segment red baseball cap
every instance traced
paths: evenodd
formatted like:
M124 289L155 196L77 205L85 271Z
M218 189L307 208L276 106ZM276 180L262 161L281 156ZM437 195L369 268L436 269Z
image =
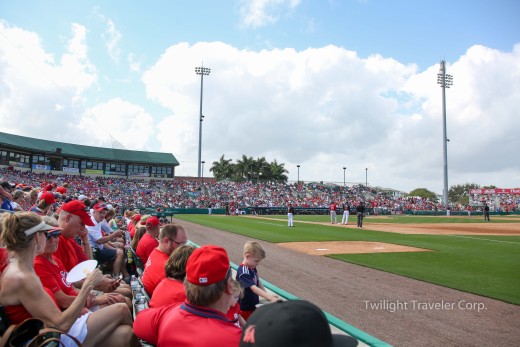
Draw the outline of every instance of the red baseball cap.
M140 221L141 217L141 215L139 214L137 214L133 216L132 219L132 220L136 222Z
M146 221L146 225L149 226L156 226L160 225L160 223L159 219L155 216L150 216Z
M41 200L45 200L45 203L48 205L54 204L56 202L55 197L53 193L47 191L42 193L39 199L41 202Z
M186 277L188 281L193 284L205 286L224 280L230 268L229 258L224 248L212 245L206 245L195 250L188 259L186 267Z
M106 204L104 203L98 203L93 206L93 209L99 212L103 211L104 210L108 210L108 208Z
M52 191L53 189L52 185L50 184L49 184L43 189L46 191Z
M63 195L64 194L68 191L67 190L65 187L61 186L56 188L56 192L57 192Z
M88 212L89 212L89 208L84 205L81 201L77 200L73 200L69 202L62 205L60 209L72 214L79 216L84 224L88 226L94 226L94 224Z

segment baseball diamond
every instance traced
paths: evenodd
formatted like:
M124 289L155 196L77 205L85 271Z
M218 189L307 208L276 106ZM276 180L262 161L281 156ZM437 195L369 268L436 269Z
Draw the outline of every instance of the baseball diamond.
M343 261L328 256L320 256L319 252L328 253L334 247L339 247L340 252L349 252L347 244L351 241L289 242L273 243L261 240L268 255L260 267L263 279L298 297L315 303L334 316L378 339L395 346L456 345L519 345L518 322L510 317L520 316L520 307L506 302L387 272ZM443 223L433 225L395 224L387 225L380 218L377 223L368 219L364 231L354 227L307 221L295 221L296 228L290 228L291 233L296 233L299 227L325 224L329 228L341 229L345 232L362 233L375 229L398 235L415 234L425 234L456 239L460 237L481 240L487 242L502 241L497 235L508 235L504 245L513 246L515 251L511 256L518 260L520 255L518 251L519 240L510 237L520 235L520 219L515 217L503 217L512 223L498 223L488 226L469 224L464 225ZM209 217L178 215L177 221L190 231L190 239L199 244L224 244L232 262L240 261L242 244L251 237L225 231L225 226L247 218L216 216L211 217L218 222L218 229L193 223L187 220L208 225ZM377 256L396 244L376 241L364 244L368 253L351 255L367 257ZM414 249L432 255L438 251L431 249ZM285 222L282 216L272 217L273 224L278 218ZM280 227L278 233L290 233ZM407 267L414 268L414 263L407 263ZM248 218L259 221L264 219L257 217ZM356 241L352 249L361 246ZM517 280L519 275L514 275L511 281Z

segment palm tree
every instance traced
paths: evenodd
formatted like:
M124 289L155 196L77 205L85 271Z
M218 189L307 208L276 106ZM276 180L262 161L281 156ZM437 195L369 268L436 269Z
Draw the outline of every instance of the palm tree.
M233 181L243 181L248 179L253 180L253 178L269 180L273 180L287 182L288 178L286 174L288 172L285 168L283 163L279 164L276 160L270 163L263 157L256 159L242 155L242 158L236 161L236 163L232 163L232 159L225 159L223 154L219 160L214 162L210 170L213 174L216 180L220 180L229 179Z
M232 159L225 159L223 154L218 161L214 161L210 170L213 174L216 180L223 180L231 177L234 171L234 168L235 164L232 164Z
M253 165L253 172L255 173L254 178L256 175L257 180L259 180L261 175L264 180L267 176L269 166L271 165L266 161L265 157L262 157L257 159Z
M235 165L235 170L234 174L236 180L244 180L251 176L252 172L253 164L254 166L255 160L251 157L247 157L246 155L242 155L242 159L237 161Z
M270 178L274 180L279 181L287 182L288 178L286 174L289 171L284 168L285 163L284 165L283 163L279 164L277 163L276 159L271 163L270 164L270 170L271 176Z

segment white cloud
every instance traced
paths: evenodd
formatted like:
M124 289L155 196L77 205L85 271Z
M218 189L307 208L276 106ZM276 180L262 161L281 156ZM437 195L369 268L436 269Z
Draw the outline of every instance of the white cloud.
M272 24L278 21L278 20L284 13L292 11L300 4L300 0L241 0L239 12L241 16L241 22L243 26L255 28Z
M120 57L122 53L121 49L119 46L122 36L121 32L117 29L115 24L113 20L105 16L102 12L101 8L96 5L93 9L93 15L102 23L106 26L103 33L101 33L101 37L103 40L110 58L116 63L120 62Z
M37 35L8 25L4 22L0 22L0 95L0 128L5 131L43 138L50 133L59 138L67 132L68 127L76 123L78 118L75 110L82 107L84 100L81 94L96 81L95 69L91 64L86 55L85 38L85 28L79 25L74 24L66 48L66 52L60 57L56 57L44 51L42 43Z
M131 72L140 72L141 70L141 62L136 60L136 59L133 53L129 53L131 54L128 54L127 58Z
M105 43L109 54L113 61L117 63L120 60L121 50L119 47L119 45L122 35L116 28L114 22L108 18L107 23L107 27L106 32L101 36L106 41Z
M343 182L343 166L347 167L347 182L365 182L366 167L369 184L406 190L422 187L442 193L442 122L441 89L437 83L438 64L419 72L417 67L377 55L361 58L354 52L332 45L298 51L290 48L255 51L238 49L222 42L178 43L168 48L141 76L148 100L138 105L135 98L140 86L133 84L131 93L103 99L103 87L89 58L85 40L87 29L80 25L73 25L66 53L58 57L45 51L38 36L0 22L0 129L17 134L97 146L110 146L110 133L128 148L169 152L174 154L182 165L176 169L178 175L196 175L198 147L200 79L193 69L203 63L212 73L204 78L203 129L202 159L206 161L205 177L212 163L222 155L235 160L244 155L285 163L291 180L296 180L296 165L300 164L300 180ZM448 147L449 185L471 182L507 187L520 187L520 164L518 158L520 120L516 110L520 100L520 43L510 53L474 45L456 61L448 63L448 72L454 76L454 86L447 91ZM95 100L90 97L93 85L99 88ZM167 116L156 114L157 106L167 110Z
M347 166L347 181L364 182L367 167L369 183L409 190L421 185L440 193L442 189L442 124L441 89L436 83L437 65L418 73L416 67L376 55L363 59L351 51L333 46L296 51L292 49L255 51L241 50L219 42L190 45L183 43L171 46L145 74L144 80L149 97L172 111L172 115L163 120L159 127L163 133L157 138L162 144L161 150L174 153L183 165L176 171L180 175L196 175L200 78L194 74L194 62L210 57L204 64L213 70L204 80L203 129L202 159L208 163L217 160L223 153L228 158L237 159L243 154L286 163L291 179L296 179L296 164L301 164L300 179L342 182L342 166ZM519 142L514 132L519 122L512 113L519 98L519 77L512 74L520 60L517 52L505 53L482 47L483 52L473 46L459 61L448 66L448 72L454 75L455 85L447 91L450 184L464 183L471 179L483 184L504 182L503 176L519 171L519 163L512 159ZM493 60L477 66L466 61L482 57L484 52ZM478 82L492 77L497 79L491 91L489 83ZM496 152L503 152L507 157L503 157ZM475 82L466 84L472 78Z
M104 103L99 104L90 109L86 110L80 122L77 127L77 133L86 137L83 143L87 143L92 145L108 147L112 146L110 139L111 136L118 140L125 148L136 150L147 150L147 144L150 140L151 135L154 133L153 117L141 107L124 100L117 98Z

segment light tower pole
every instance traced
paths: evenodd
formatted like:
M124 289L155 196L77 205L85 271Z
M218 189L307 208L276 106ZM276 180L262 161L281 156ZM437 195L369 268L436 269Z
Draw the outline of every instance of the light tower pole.
M201 181L203 185L204 181L203 183L203 177L204 167L205 161L201 161L202 166L202 170Z
M199 132L199 138L198 161L198 176L200 179L201 175L201 155L202 133L202 125L203 119L204 117L202 113L203 95L203 77L210 74L211 70L210 68L206 68L201 65L201 67L195 67L195 70L196 74L201 76L201 84L200 99Z
M367 176L368 168L364 169L366 170L366 187L368 187L367 178Z
M298 171L297 176L297 181L299 185L299 172L300 166L298 163L297 168L297 173Z
M441 85L442 91L442 99L443 121L443 173L444 177L443 200L444 206L448 206L448 180L447 157L447 142L449 141L447 137L446 116L446 103L445 90L453 85L453 76L446 73L446 68L444 59L440 63L440 70L438 76L437 83Z
M345 185L346 181L345 183L346 171L346 167L343 167L344 175L344 187L346 184Z

